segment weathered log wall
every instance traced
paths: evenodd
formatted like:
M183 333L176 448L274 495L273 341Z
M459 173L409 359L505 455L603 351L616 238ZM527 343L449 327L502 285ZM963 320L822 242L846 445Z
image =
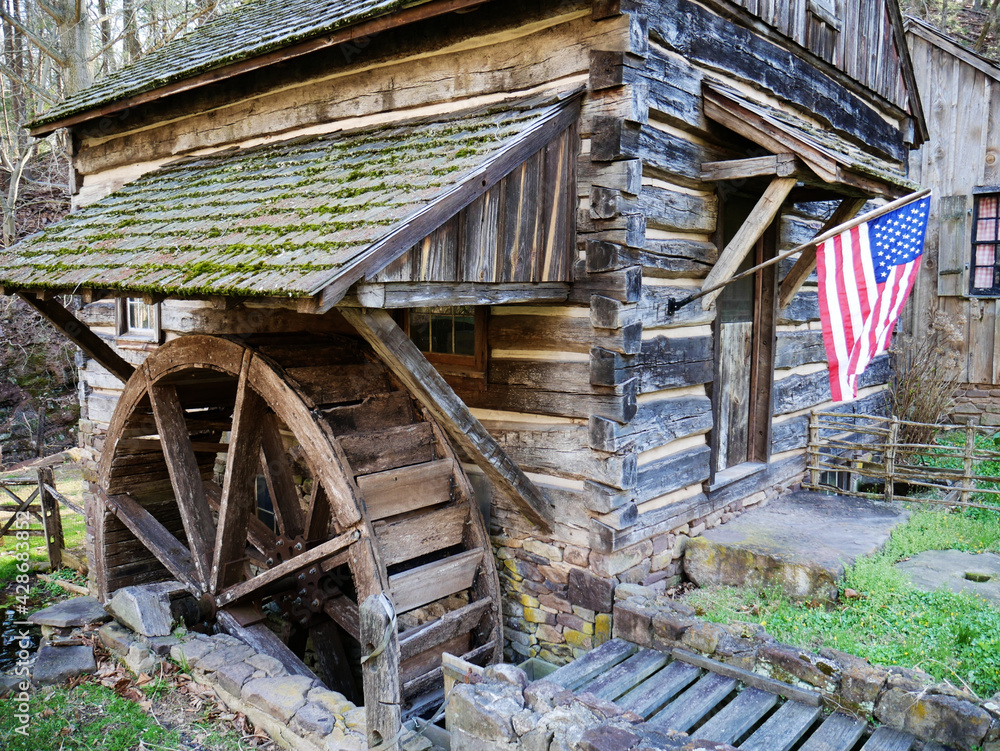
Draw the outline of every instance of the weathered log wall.
M904 116L897 107L834 74L771 36L688 0L667 0L622 13L623 2L569 2L552 10L532 2L488 4L473 14L375 38L349 61L338 51L308 57L304 63L138 110L97 132L82 132L76 165L84 180L77 204L95 200L134 175L191 152L321 132L502 100L513 93L588 86L578 132L575 281L557 302L490 306L488 378L484 389L457 384L458 394L551 500L556 523L552 539L539 539L506 500L493 498L492 525L506 591L509 647L519 654L566 659L607 628L613 587L623 581L664 587L678 578L684 540L797 482L804 467L807 412L830 403L815 286L809 284L777 318L770 461L741 479L706 490L711 465L712 383L715 372L715 312L695 303L670 316L668 301L695 292L719 256L719 186L700 180L702 162L743 156L733 137L705 120L700 100L704 80L721 81L769 104L784 103L885 157L905 158ZM162 304L166 338L194 332L228 334L337 328L339 316L310 317L290 310L169 301ZM85 438L97 449L120 386L90 362L84 369ZM782 219L782 246L787 248L816 232L823 218L803 205ZM878 409L887 373L883 360L867 373L859 404ZM113 309L107 302L87 307L88 323L112 338ZM142 351L126 351L129 361L141 361ZM412 257L384 277L400 274Z

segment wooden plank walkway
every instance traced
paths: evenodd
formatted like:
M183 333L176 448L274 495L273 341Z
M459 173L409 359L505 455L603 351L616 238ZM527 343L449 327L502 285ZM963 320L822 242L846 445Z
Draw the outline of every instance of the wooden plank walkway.
M547 679L578 693L591 693L645 718L651 730L687 732L692 738L735 746L743 751L886 751L910 751L916 741L912 735L882 727L870 732L866 722L840 712L824 715L818 692L790 685L677 649L670 655L614 639L549 675Z

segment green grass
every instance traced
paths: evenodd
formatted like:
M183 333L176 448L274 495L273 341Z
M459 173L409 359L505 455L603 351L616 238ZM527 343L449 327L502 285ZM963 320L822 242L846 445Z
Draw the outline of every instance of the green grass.
M60 749L67 751L87 751L100 748L104 751L130 751L140 744L175 747L179 738L176 733L164 729L136 703L120 697L111 689L98 684L84 684L74 689L54 689L45 697L36 693L30 703L28 737L16 732L21 723L17 718L13 701L5 701L0 721L0 745L11 751L44 751Z
M896 529L883 552L857 561L847 572L845 586L861 594L857 599L843 598L834 608L812 607L792 601L774 589L714 587L693 591L686 600L708 619L719 622L745 621L759 623L780 641L814 650L828 646L867 658L874 663L919 668L940 679L971 688L978 695L985 698L1000 690L1000 610L973 596L940 591L929 593L916 590L892 564L930 549L956 549L974 553L1000 551L1000 518L993 512L982 518L975 514L915 509L909 521Z
M220 751L243 751L249 747L241 742L239 734L232 730L222 730L203 720L178 728L164 727L138 704L115 693L112 689L96 683L84 683L72 689L58 688L34 693L30 703L27 737L17 732L21 722L16 716L19 712L13 699L0 701L0 748L11 751L134 751L139 748L154 751L174 751L190 748L207 748ZM152 693L161 694L162 686Z
M74 465L63 465L55 469L55 488L69 500L81 507L84 505L84 485L80 468ZM76 552L79 556L83 558L86 532L84 517L64 507L60 506L65 548ZM0 584L11 581L17 573L16 569L17 561L13 556L17 550L18 539L13 536L0 537ZM39 536L31 536L29 540L29 558L31 563L43 563L48 560L43 538ZM13 489L22 499L26 499L33 489L30 485ZM41 528L36 520L32 520L31 528ZM4 504L12 500L4 494ZM24 476L24 472L12 472L17 476ZM0 518L6 520L8 514L1 514Z

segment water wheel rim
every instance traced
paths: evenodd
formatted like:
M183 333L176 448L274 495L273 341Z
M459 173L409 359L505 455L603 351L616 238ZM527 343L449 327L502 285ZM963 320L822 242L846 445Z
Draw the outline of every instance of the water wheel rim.
M99 494L106 507L127 526L156 559L210 609L228 608L245 603L275 580L298 574L301 568L344 553L372 534L363 514L353 479L345 469L334 441L275 362L239 342L217 337L196 335L173 341L153 353L128 381L111 422L99 472ZM329 503L329 517L337 520L337 535L322 531L325 542L256 576L241 579L233 570L244 559L241 550L249 535L247 512L247 474L256 474L258 453L266 451L269 432L272 444L276 433L274 417L283 423L302 447L316 481L306 514L290 523L286 512L277 534L287 539L302 537L322 514L315 513L321 503ZM184 411L172 382L179 376L200 372L214 372L237 380L226 478L214 510L203 492L189 435L177 425ZM140 505L109 491L118 470L112 464L128 421L147 400L150 404L177 506L181 514L188 545L137 511ZM348 559L359 596L384 589L373 546L363 543ZM263 467L264 476L270 475L270 460ZM228 481L242 472L242 483ZM219 514L218 526L211 519L213 510ZM233 502L236 493L241 501Z

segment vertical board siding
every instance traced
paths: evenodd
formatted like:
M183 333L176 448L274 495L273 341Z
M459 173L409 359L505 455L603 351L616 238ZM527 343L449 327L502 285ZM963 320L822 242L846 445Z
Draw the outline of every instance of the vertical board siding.
M964 269L971 259L971 229L972 188L1000 182L997 147L1000 142L1000 101L996 79L952 53L950 49L929 40L913 30L907 35L918 86L932 139L911 157L911 177L935 191L923 268L915 286L909 310L911 330L918 336L923 335L936 312L962 331L959 380L968 383L991 384L1000 382L1000 326L995 299L968 297L968 271L956 276L955 269Z
M575 187L575 166L579 135L575 125L514 170L458 214L375 276L378 282L462 282L485 283L563 282L572 281L571 263L574 247Z
M734 0L737 4L766 23L904 110L909 110L905 83L900 73L901 59L885 0L849 0L838 3L842 26L839 32L809 10L807 0Z

